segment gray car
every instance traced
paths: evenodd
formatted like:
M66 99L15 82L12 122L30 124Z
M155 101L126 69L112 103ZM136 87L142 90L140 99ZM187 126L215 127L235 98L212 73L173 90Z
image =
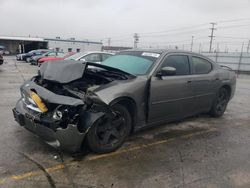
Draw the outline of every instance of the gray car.
M49 62L42 65L38 75L27 81L21 87L21 97L13 110L15 119L19 124L42 138L50 145L72 152L80 150L85 144L93 151L99 153L104 153L113 151L120 147L131 133L144 128L177 120L200 113L208 113L215 117L219 117L223 115L229 101L233 96L235 91L236 79L234 72L215 63L202 55L189 52L160 50L132 50L121 52L105 60L100 64L84 62L68 61Z

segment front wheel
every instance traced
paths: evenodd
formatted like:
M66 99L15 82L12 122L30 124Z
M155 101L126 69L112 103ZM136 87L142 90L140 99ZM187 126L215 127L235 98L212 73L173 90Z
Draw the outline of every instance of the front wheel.
M112 108L116 115L115 118L111 119L105 116L96 121L92 126L87 135L87 143L90 149L95 152L98 153L106 153L114 151L120 147L125 141L126 138L129 134L132 126L132 122L130 113L128 111L124 106L119 104L115 104Z
M229 92L224 88L220 88L219 92L218 92L214 102L210 111L210 115L214 117L221 117L224 113L226 109L229 99Z

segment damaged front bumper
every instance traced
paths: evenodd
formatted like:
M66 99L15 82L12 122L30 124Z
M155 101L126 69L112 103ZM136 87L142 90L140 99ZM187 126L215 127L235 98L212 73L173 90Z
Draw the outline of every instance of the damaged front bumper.
M17 102L16 108L13 109L13 112L15 120L22 126L33 133L42 138L45 142L54 147L57 148L71 152L75 152L79 150L80 150L83 141L86 134L87 133L80 133L77 127L77 125L72 124L68 124L67 128L63 129L64 128L57 128L54 130L48 126L44 126L49 124L53 124L53 121L50 122L46 121L46 122L28 112L29 111L24 108L24 104L25 105L21 99Z
M15 108L13 110L13 114L15 119L20 125L24 127L31 132L40 137L47 143L52 146L70 152L75 152L80 150L84 139L89 129L94 123L98 119L104 114L101 112L97 112L89 110L85 110L85 105L82 100L71 97L56 94L38 85L32 81L26 81L21 88L22 97L18 101ZM56 109L54 110L43 113L36 108L31 105L27 104L30 99L25 95L31 91L36 91L39 96L48 103L55 104L61 106L66 106L70 108L75 108L79 107L78 111L73 114L77 116L76 121L73 121L73 118L68 121L64 121L64 119L56 120L54 119L53 115Z

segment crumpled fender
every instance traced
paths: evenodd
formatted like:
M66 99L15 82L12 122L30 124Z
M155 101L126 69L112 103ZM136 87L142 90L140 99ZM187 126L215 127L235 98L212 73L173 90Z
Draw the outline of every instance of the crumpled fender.
M115 114L112 110L109 105L108 105L104 102L102 100L99 96L94 93L88 93L88 95L86 95L85 100L86 104L90 106L90 108L86 110L84 108L80 114L79 125L80 132L82 132L87 133L88 131L96 121L105 115L109 117L109 118L113 118L115 115Z
M80 116L80 118L78 124L78 130L81 132L86 134L96 121L103 116L104 116L105 113L103 112L98 112L84 111Z

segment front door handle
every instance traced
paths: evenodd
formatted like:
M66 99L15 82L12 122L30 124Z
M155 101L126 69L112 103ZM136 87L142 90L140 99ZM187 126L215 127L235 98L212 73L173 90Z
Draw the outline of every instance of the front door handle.
M188 79L187 83L191 83L193 81L189 80Z

